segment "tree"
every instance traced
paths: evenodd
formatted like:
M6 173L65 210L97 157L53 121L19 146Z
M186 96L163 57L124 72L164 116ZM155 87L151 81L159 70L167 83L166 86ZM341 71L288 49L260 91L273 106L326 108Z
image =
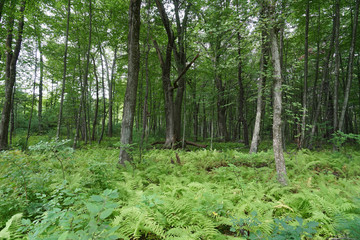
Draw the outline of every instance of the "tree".
M16 79L16 68L17 62L21 49L24 25L24 14L26 2L21 0L19 12L19 16L16 41L14 49L13 46L12 48L14 31L13 28L15 17L15 12L9 16L7 31L6 48L6 63L5 86L5 96L0 125L0 150L4 150L8 148L8 132L10 116L11 109L12 103L13 90ZM14 1L11 1L11 8L15 9L15 5Z
M341 114L340 116L338 129L342 132L343 130L345 115L349 98L350 91L352 79L353 77L353 67L354 57L356 42L356 35L358 22L359 8L359 4L360 0L356 0L356 3L354 17L352 32L351 43L349 54L348 67L347 79L345 92L343 105L342 106Z
M136 103L137 92L138 78L140 66L140 52L139 48L140 26L140 14L141 0L131 0L129 8L129 23L128 46L128 77L125 96L124 103L123 117L122 120L121 137L120 142L121 144L119 160L119 164L125 165L125 161L131 161L131 156L129 153L129 146L132 142L132 134Z
M273 98L273 145L276 167L278 178L279 183L283 185L287 185L285 160L284 159L283 150L282 127L281 129L282 120L281 116L282 112L282 76L280 60L280 56L278 42L278 38L276 32L276 24L275 20L276 12L276 1L273 1L269 7L269 18L271 26L270 29L270 44L271 51L272 61L274 69L274 73Z
M65 87L66 82L67 62L68 42L69 33L70 17L71 0L68 0L67 11L67 20L65 38L65 50L63 60L63 68L62 87L60 101L60 105L58 119L57 129L56 138L58 139L60 136L61 125L62 121L62 117L64 101Z

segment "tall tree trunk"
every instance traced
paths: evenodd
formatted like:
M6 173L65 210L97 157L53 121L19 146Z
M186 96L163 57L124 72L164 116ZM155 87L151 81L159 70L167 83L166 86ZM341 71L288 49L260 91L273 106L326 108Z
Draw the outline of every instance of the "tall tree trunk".
M150 45L150 9L151 5L150 0L148 0L147 7L147 33L146 42L145 63L145 75L146 83L144 101L143 105L142 124L142 130L140 146L140 153L142 156L143 145L148 126L148 118L149 112L148 108L149 88L149 61ZM141 156L140 159L141 161Z
M268 44L265 43L268 41L266 31L263 30L262 33L261 49L260 70L260 75L257 84L257 98L256 111L256 115L253 133L250 149L249 153L257 153L258 147L260 140L260 133L261 123L263 108L263 88L265 84L266 80L267 61L268 49ZM264 14L262 9L262 15Z
M170 77L172 52L175 38L169 22L168 16L166 14L164 6L160 0L155 0L156 4L162 20L165 29L167 34L168 39L165 56L165 60L155 40L154 43L157 51L161 66L162 72L162 82L164 94L165 117L166 121L166 132L164 148L172 148L176 141L174 119L174 102L173 97L174 93L174 89L171 83Z
M188 15L190 9L191 3L187 5L185 10L184 17L182 23L180 22L179 9L180 4L179 0L174 0L175 17L176 21L177 33L177 38L178 40L174 47L174 53L176 65L177 67L178 75L182 74L186 66L186 58L185 39L185 35L187 27ZM180 140L181 132L181 115L183 98L186 81L186 77L185 74L179 79L178 83L174 105L174 125L175 137L177 141Z
M328 75L329 65L330 59L332 55L334 45L335 33L335 28L336 22L334 17L333 22L333 29L330 41L330 44L328 52L324 60L323 72L322 73L322 80L320 86L318 90L317 99L317 104L312 122L312 127L308 144L308 148L311 149L313 144L313 138L314 138L319 116L320 115L320 111L322 104L322 96L325 89Z
M340 51L339 46L340 26L340 0L336 0L335 9L335 61L335 71L334 92L333 106L334 108L333 125L333 131L336 132L338 127L338 87L340 79ZM336 148L335 144L333 148Z
M102 71L101 73L101 77L102 83L101 81L102 87L102 91L103 105L103 109L102 126L101 133L98 142L98 144L100 144L103 138L105 130L106 111L106 106L105 89L105 82L104 71L104 67L101 50L101 45L99 48L100 52L101 62L101 67Z
M59 113L57 127L56 138L59 139L60 135L62 120L63 108L64 100L65 88L66 80L67 62L68 42L69 29L70 21L70 16L71 0L68 0L67 13L67 22L65 38L65 49L63 61L63 70L62 87L60 100Z
M92 36L92 0L89 0L89 28L88 47L86 55L86 64L84 76L83 93L82 92L83 97L82 102L83 100L83 108L82 106L84 113L84 124L85 140L85 144L87 144L87 142L90 138L90 127L91 126L87 125L91 123L86 119L90 117L88 112L87 111L89 107L87 104L88 90L88 77L89 73L90 57L91 46Z
M281 126L282 120L281 116L282 112L282 74L281 70L280 57L278 43L278 39L275 30L275 24L274 20L275 14L275 5L270 6L270 16L273 25L270 29L270 35L271 49L272 59L274 70L274 78L273 95L274 99L273 108L273 145L275 161L278 178L279 183L283 185L287 185L287 178L285 162L283 152L282 135Z
M115 68L116 64L117 54L117 46L114 51L114 56L112 64L111 75L109 79L108 77L109 93L108 91L109 101L109 108L108 112L109 116L108 131L108 136L111 137L112 137L113 131L113 96L114 78ZM107 62L106 60L107 71L108 73L108 67Z
M303 148L305 141L306 120L307 112L307 102L308 82L308 41L309 23L310 13L309 15L310 0L308 0L306 8L306 12L305 39L305 48L304 69L304 75L303 96L303 109L302 118L301 133L300 144L300 148Z
M241 36L239 32L238 35L238 40L239 44L238 49L239 60L238 67L238 75L239 95L239 110L238 108L239 114L239 120L242 124L243 128L243 132L244 144L247 146L249 146L249 139L248 126L246 118L244 113L245 99L244 95L245 95L244 91L242 75L242 66L241 45L240 47L241 41Z
M347 107L350 91L351 84L353 75L353 67L354 57L356 42L356 36L358 20L359 10L359 4L360 0L356 0L356 4L354 17L352 33L352 37L349 55L348 68L347 79L344 100L340 116L338 130L343 131L344 120L345 118L345 114Z
M96 82L96 99L95 103L94 118L93 122L92 133L91 140L94 141L96 140L96 135L95 137L96 131L98 117L99 101L99 83L98 76L97 72L95 59L93 55L92 57L94 72L94 74Z
M12 101L13 90L16 79L16 67L18 58L20 53L22 41L22 37L24 25L24 19L25 1L21 1L21 4L19 12L20 18L18 24L18 32L15 47L13 50L12 47L13 33L14 17L10 16L9 24L8 33L6 41L6 62L5 85L5 96L0 125L0 151L8 148L8 132L10 116Z
M132 157L130 154L130 150L129 146L132 142L133 125L135 112L137 92L138 78L140 66L140 52L139 47L140 25L140 16L141 0L131 0L129 8L129 24L128 47L128 77L124 103L120 143L121 143L119 160L119 164L125 165L125 161L131 161Z
M35 98L36 94L35 92L36 86L37 70L38 66L37 59L37 50L35 47L35 60L34 58L35 66L34 75L33 88L32 101L30 113L28 124L27 134L25 144L25 149L26 149L28 145L28 141L30 137L30 133L32 120L34 107L35 103Z
M40 70L39 87L38 106L38 129L40 133L41 133L43 129L42 122L42 118L43 92L43 85L44 67L43 56L41 44L41 40L40 42L39 40L38 45L40 56Z

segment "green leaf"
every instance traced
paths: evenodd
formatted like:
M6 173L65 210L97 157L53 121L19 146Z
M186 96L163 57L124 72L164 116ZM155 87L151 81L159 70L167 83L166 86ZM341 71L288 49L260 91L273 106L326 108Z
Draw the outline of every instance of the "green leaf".
M111 215L114 209L110 209L112 208L108 209L107 209L100 214L100 218L103 219L105 219Z
M91 203L85 203L86 206L90 213L94 214L94 215L98 214L101 210L101 206Z
M99 195L93 195L91 196L91 200L92 200L96 202L102 202L103 200L103 198Z
M67 230L65 233L64 231L63 235L62 233L58 239L59 240L66 240L69 233Z

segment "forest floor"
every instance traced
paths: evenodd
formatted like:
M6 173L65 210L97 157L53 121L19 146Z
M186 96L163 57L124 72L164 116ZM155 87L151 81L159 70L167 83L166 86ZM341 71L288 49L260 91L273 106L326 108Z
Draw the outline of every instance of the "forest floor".
M285 154L289 185L284 188L277 183L273 154L271 150L249 155L243 145L236 143L214 144L213 149L192 149L192 151L151 149L144 151L141 157L137 150L134 154L134 163L123 168L117 166L119 150L117 145L109 142L101 146L85 146L75 151L68 147L69 143L65 142L41 142L32 146L29 151L12 150L0 153L0 239L179 239L301 239L326 239L332 237L342 237L360 239L360 151L353 146L342 148L338 153L328 150L314 151L304 150L300 151L292 150Z

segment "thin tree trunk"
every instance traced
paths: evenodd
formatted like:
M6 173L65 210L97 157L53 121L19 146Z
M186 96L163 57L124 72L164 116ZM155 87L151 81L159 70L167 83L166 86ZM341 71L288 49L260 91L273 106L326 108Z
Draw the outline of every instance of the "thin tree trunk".
M10 138L9 143L10 141L10 146L12 145L12 141L13 137L15 134L15 109L14 104L16 107L14 100L15 98L16 88L14 85L12 96L12 102L10 117Z
M312 148L313 140L315 134L318 118L320 114L320 109L322 105L322 95L325 89L325 86L327 81L329 66L329 64L333 49L334 45L335 33L335 25L336 23L334 18L333 23L333 29L331 37L330 44L327 56L325 58L324 63L322 76L322 80L320 85L320 89L318 90L317 99L317 104L314 116L312 122L312 127L308 144L308 148L310 149Z
M92 132L91 140L94 141L96 140L96 135L95 137L96 131L98 117L99 101L99 82L97 73L96 64L94 56L92 56L94 72L94 74L96 82L96 96L95 107L94 116Z
M352 33L352 37L349 55L348 69L346 87L345 95L340 117L338 129L343 132L343 127L344 123L345 115L349 98L350 91L353 74L353 67L354 57L356 42L356 36L358 20L359 8L359 4L360 0L356 0L356 4L354 18Z
M303 109L302 118L301 133L300 144L300 148L304 148L303 147L305 143L306 122L307 110L307 106L308 78L308 41L309 23L310 13L309 15L310 0L308 0L306 8L306 14L305 39L305 50L304 67L304 71L303 100Z
M108 77L109 93L109 108L108 112L109 116L108 131L108 136L111 137L112 137L113 131L113 95L114 77L115 70L117 55L117 46L114 51L114 56L112 64L111 76L110 79ZM106 60L107 71L108 73L108 67L107 62Z
M67 62L68 42L69 29L70 21L70 14L71 0L68 0L67 13L67 22L65 38L65 49L63 61L63 70L62 87L60 99L59 113L57 127L56 138L59 139L60 135L62 120L63 108L64 100L65 88L66 80Z
M128 77L124 103L122 123L120 144L121 143L119 160L119 164L125 165L125 161L131 161L132 157L130 154L130 149L129 147L132 143L132 139L133 125L135 112L137 92L138 78L140 66L140 52L139 48L140 26L140 16L141 0L131 0L129 8L129 23L128 46Z
M149 63L148 58L149 60L150 46L150 19L149 21L150 15L150 0L148 0L147 7L147 30L146 47L147 47L145 55L145 75L146 83L144 101L143 105L142 124L142 131L140 145L140 155L141 153L140 160L141 160L143 148L143 145L147 129L148 117L148 108L149 88Z
M12 15L10 18L7 38L6 41L6 62L5 85L5 96L0 125L0 151L8 148L8 132L10 116L11 109L12 103L13 89L15 84L16 78L16 67L18 58L20 53L22 41L22 37L24 25L24 21L25 1L21 1L21 4L19 12L20 18L18 24L18 32L15 47L13 50L12 48L13 32L14 18Z
M253 133L252 140L249 153L257 153L260 140L260 135L261 123L263 108L263 88L266 81L267 57L267 52L268 52L266 43L267 39L266 31L262 31L261 53L260 66L260 76L257 83L257 87L258 91L257 94L256 115Z
M31 124L32 122L33 111L35 103L35 97L36 95L35 90L36 86L37 70L38 66L37 61L37 50L35 47L35 60L34 58L35 64L34 76L33 87L33 91L32 102L29 119L28 124L27 134L25 144L25 149L26 149L28 145L28 141L30 137Z
M336 0L335 9L335 23L336 21L335 28L335 74L334 91L333 108L334 106L333 127L333 131L336 132L338 127L338 87L340 79L340 51L339 46L340 26L340 0ZM336 148L335 144L333 148Z
M239 32L238 35L238 40L239 44L238 49L239 60L238 67L238 75L239 95L239 110L238 108L239 114L239 120L242 124L243 128L243 134L244 142L245 146L249 146L249 139L248 126L246 118L244 112L245 100L245 96L244 98L245 93L243 85L242 73L241 46L240 48L241 40L241 36Z
M106 111L106 106L105 89L105 85L104 68L103 61L101 51L101 46L98 48L100 49L101 65L102 72L101 77L102 83L102 91L103 105L103 109L102 126L101 133L98 142L98 144L100 144L103 138L105 130Z
M90 124L90 123L86 117L90 117L88 111L87 113L88 106L87 106L88 86L88 77L89 73L90 57L91 46L92 34L92 0L89 0L89 30L88 47L86 55L86 64L84 76L83 93L82 92L83 98L83 108L82 106L84 113L84 124L85 140L85 144L87 144L87 142L90 138L90 128L88 124Z
M271 15L270 15L273 25L270 30L271 49L273 66L274 66L274 86L273 95L274 99L273 108L273 145L275 161L278 178L279 183L283 185L287 185L287 176L285 162L283 153L282 134L281 126L282 122L281 113L282 115L282 74L281 69L279 49L278 44L278 40L275 31L275 24L274 20L275 10L275 6L271 6Z
M43 92L43 85L44 67L43 56L42 52L41 41L40 42L39 40L38 45L40 56L40 71L39 88L38 107L38 128L40 133L41 133L43 128L42 123L42 118Z

